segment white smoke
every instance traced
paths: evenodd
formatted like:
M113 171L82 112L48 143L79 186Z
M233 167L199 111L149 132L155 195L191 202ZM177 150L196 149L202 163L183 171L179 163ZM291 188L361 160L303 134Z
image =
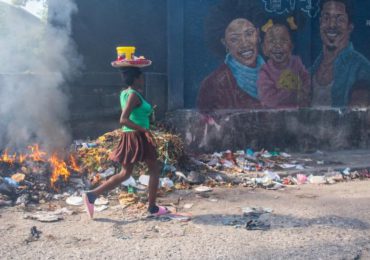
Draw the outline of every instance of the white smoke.
M75 75L81 66L81 59L71 38L71 16L78 11L73 0L48 0L49 8L47 21L43 22L19 8L0 2L0 144L0 149L7 147L15 149L22 148L32 143L38 143L49 151L66 147L71 140L69 128L67 124L69 117L67 94L65 92L66 82Z

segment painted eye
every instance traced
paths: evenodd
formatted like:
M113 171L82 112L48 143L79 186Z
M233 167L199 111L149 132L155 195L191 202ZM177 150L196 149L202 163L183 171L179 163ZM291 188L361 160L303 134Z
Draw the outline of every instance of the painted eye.
M337 18L337 22L340 23L346 23L346 18L342 16L341 16Z

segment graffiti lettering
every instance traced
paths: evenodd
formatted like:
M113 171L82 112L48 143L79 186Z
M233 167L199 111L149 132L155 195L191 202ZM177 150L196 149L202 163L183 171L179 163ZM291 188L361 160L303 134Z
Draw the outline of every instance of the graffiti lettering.
M305 13L310 17L317 17L315 16L319 13L320 7L320 1L318 0L299 0L298 8Z
M264 4L266 12L280 14L288 13L291 11L296 10L300 10L305 13L310 17L315 17L319 12L319 6L320 0L262 0Z
M295 0L263 0L263 1L265 5L265 9L267 12L281 14L294 10L295 2Z

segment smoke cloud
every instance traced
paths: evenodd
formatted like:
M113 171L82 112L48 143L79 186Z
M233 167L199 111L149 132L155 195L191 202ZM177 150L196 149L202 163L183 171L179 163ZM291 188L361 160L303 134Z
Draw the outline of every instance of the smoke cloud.
M21 9L4 3L0 1L0 126L0 149L7 147L13 149L20 149L32 143L38 143L45 149L52 151L64 148L70 143L71 139L70 131L67 123L69 118L68 103L68 97L66 91L67 82L74 77L81 67L81 59L76 50L74 43L71 39L71 19L73 14L77 12L77 8L73 0L48 0L48 6L47 21L44 22Z

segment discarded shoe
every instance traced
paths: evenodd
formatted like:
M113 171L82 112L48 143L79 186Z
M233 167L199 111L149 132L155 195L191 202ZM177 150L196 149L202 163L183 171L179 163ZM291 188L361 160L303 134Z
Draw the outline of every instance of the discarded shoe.
M167 209L168 208L162 206L158 206L158 211L155 213L151 213L151 216L157 217L171 213L171 211Z
M245 228L248 230L260 230L265 231L269 229L270 229L270 224L266 224L260 221L256 220L251 220L247 222Z

